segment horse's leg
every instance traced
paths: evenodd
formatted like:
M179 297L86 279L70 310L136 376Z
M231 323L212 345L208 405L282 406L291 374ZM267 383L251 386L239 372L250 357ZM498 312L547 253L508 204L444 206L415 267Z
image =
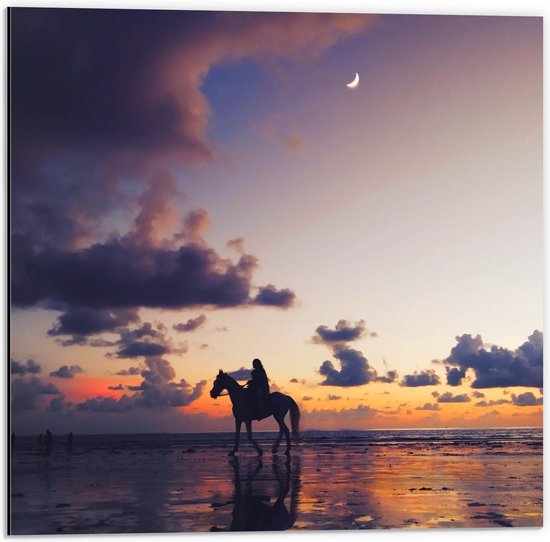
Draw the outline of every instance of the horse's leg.
M235 418L235 442L233 450L229 452L228 456L234 456L237 451L238 451L240 435L242 420Z
M284 418L284 416L286 413L282 415L278 412L276 416L275 414L275 418L279 425L281 429L284 433L286 437L287 449L286 447L285 453L288 454L290 453L291 444L290 439L290 434L289 429L285 423Z
M259 446L254 440L252 436L252 422L253 421L249 420L245 422L247 430L247 435L250 442L252 443L258 454L258 455L262 455L263 453L262 449Z
M277 453L280 442L282 438L283 432L283 428L279 421L279 433L275 442L272 449L272 453Z

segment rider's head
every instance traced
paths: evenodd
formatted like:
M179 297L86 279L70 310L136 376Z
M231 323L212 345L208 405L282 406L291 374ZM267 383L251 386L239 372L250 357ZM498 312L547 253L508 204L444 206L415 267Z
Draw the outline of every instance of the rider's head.
M252 364L254 368L258 368L262 367L262 365L261 361L257 358L255 359L254 359Z

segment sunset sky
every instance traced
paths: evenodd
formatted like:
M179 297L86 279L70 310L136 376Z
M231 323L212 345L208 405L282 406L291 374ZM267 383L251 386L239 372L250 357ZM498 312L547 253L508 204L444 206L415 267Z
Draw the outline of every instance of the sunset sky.
M291 395L299 404L305 429L341 429L523 426L542 425L543 236L542 169L542 19L533 17L479 17L217 12L17 9L11 10L11 420L16 433L75 431L81 433L233 430L229 398L210 399L209 391L219 368L247 380L255 357L262 359L274 389ZM346 88L357 71L361 79L357 89ZM266 420L255 428L273 428Z

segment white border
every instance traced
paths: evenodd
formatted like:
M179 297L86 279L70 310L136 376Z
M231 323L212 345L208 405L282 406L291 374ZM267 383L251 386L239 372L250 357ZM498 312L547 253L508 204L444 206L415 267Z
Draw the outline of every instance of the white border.
M543 0L224 0L181 0L177 1L157 0L97 0L0 1L3 9L1 50L2 68L2 107L1 111L3 151L0 158L3 173L6 167L5 139L6 67L6 7L143 8L166 9L278 11L355 12L370 13L448 14L484 15L543 16L545 37L548 30L547 18L550 3ZM493 540L504 541L520 539L539 541L547 538L549 528L539 529L480 529L381 531L333 531L323 532L248 534L195 534L130 535L137 538L157 541L184 537L184 540L235 540L243 536L256 540L281 540L290 537L295 540L306 541L328 540L358 541L368 537L371 542L387 541L412 542L431 540L462 541L466 536L473 541L489 542ZM7 401L5 394L7 363L2 366L1 428L3 443L0 453L2 480L5 475L7 435L5 412ZM0 494L0 521L1 533L5 537L6 503L7 487L5 483ZM83 540L100 536L104 542L120 539L120 535L64 535L64 538ZM0 304L5 311L5 262L0 268ZM5 228L7 223L5 208L5 188L0 193L0 221ZM0 329L0 339L5 353L6 325ZM548 221L545 220L545 255L548 254ZM544 52L546 74L548 52L547 39L545 39ZM0 242L3 257L5 253L5 229ZM548 462L548 447L545 442L545 468ZM548 197L545 189L544 208L548 210ZM545 139L543 155L547 156L548 144ZM38 540L34 537L22 537L17 540ZM544 306L547 307L548 296L545 288ZM548 115L545 108L544 125L546 129ZM545 501L544 512L548 519L548 506ZM549 274L545 265L545 280Z

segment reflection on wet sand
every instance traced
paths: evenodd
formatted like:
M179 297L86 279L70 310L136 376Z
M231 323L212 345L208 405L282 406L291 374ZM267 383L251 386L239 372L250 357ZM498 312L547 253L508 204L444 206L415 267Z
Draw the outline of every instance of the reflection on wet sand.
M212 508L219 508L233 504L231 524L227 530L214 525L211 530L216 531L226 530L233 531L282 531L291 528L294 524L297 518L300 484L300 458L296 457L293 462L291 456L286 456L281 470L279 463L279 457L275 455L271 467L273 476L272 480L277 487L274 497L275 501L271 504L272 496L264 493L264 489L257 488L255 482L264 467L262 459L250 459L244 463L247 472L244 476L241 472L240 460L236 456L230 461L234 474L234 490L232 499L223 504L213 503ZM285 501L290 489L290 501L288 509Z
M375 438L303 438L299 446L293 448L290 458L283 454L267 454L261 463L252 447L244 448L237 459L227 461L227 450L232 444L232 437L202 436L185 437L175 436L90 437L77 439L71 454L57 446L50 457L36 452L36 438L19 437L12 459L11 514L12 534L169 532L355 529L481 527L534 527L542 525L543 501L542 431L516 430L504 436L495 430L471 435L439 433L426 437L421 434L392 435L389 441L377 434ZM262 445L269 445L270 439L265 436Z

